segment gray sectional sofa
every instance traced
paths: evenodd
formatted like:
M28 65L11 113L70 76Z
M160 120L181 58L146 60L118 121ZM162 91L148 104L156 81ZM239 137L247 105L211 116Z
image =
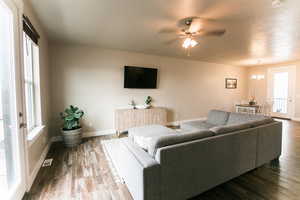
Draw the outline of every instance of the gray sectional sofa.
M182 130L179 132L157 125L129 130L129 137L116 140L105 146L114 165L119 174L123 179L132 195L135 200L179 200L188 199L257 167L281 156L282 129L282 123L274 120L268 117L225 112L224 111L212 110L209 114L207 120L186 122L181 125ZM152 136L151 131L156 132Z

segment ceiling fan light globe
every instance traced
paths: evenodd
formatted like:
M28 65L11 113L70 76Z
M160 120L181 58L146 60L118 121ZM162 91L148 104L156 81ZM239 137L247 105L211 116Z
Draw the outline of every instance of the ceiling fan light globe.
M189 45L185 44L183 44L182 47L185 48L189 48Z
M182 46L185 48L189 48L189 47L191 44L191 38L186 38L184 41Z
M282 4L282 0L272 0L272 6L275 8L277 8L281 6Z
M191 42L191 38L187 38L184 40L184 44L185 43L189 44Z
M198 43L197 41L193 40L191 40L190 45L192 47L196 46Z
M198 42L190 38L186 38L183 43L182 47L187 48L193 47L197 45L198 43Z

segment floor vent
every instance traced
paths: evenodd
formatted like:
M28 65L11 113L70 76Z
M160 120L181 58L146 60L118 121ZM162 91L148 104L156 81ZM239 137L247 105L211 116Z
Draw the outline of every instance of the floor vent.
M44 161L42 165L42 167L47 167L52 165L52 163L53 159L51 158L49 159L44 160Z

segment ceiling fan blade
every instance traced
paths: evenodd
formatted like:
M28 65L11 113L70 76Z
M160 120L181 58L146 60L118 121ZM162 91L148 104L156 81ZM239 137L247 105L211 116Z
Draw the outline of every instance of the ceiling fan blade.
M193 33L195 33L202 29L203 29L205 22L206 21L200 18L193 18L189 27L188 32Z
M173 39L172 39L168 41L164 42L164 44L169 45L174 43L180 40L179 38L175 38Z
M196 34L192 37L195 37L210 36L221 36L225 34L226 32L226 30L224 29L218 29L220 30L205 31L206 30L200 31Z
M178 36L180 39L187 38L187 35L181 34L178 35Z
M216 30L204 32L204 35L207 36L221 36L225 34L226 32L226 30L224 29L218 29L220 30Z
M161 31L160 29L158 33L160 34L164 34L177 33L178 31L178 29L176 28L162 28Z
M210 19L206 19L198 17L195 17L191 19L191 23L189 27L188 32L192 33L196 33L202 30L213 31L217 29L223 28L222 25L223 24L219 21L214 20Z

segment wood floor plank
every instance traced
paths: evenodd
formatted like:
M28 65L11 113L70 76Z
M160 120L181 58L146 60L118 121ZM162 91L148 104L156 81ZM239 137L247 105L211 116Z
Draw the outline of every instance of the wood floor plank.
M85 139L80 146L73 148L65 148L62 143L54 143L48 153L47 158L54 158L52 167L41 168L33 185L30 191L24 196L24 200L59 200L64 199L77 200L81 199L86 200L133 200L126 186L122 183L116 183L111 172L100 141L110 139L114 136L102 136ZM203 193L191 199L198 200L268 200L300 200L300 123L292 121L283 121L283 151L279 161L264 165L243 175Z

